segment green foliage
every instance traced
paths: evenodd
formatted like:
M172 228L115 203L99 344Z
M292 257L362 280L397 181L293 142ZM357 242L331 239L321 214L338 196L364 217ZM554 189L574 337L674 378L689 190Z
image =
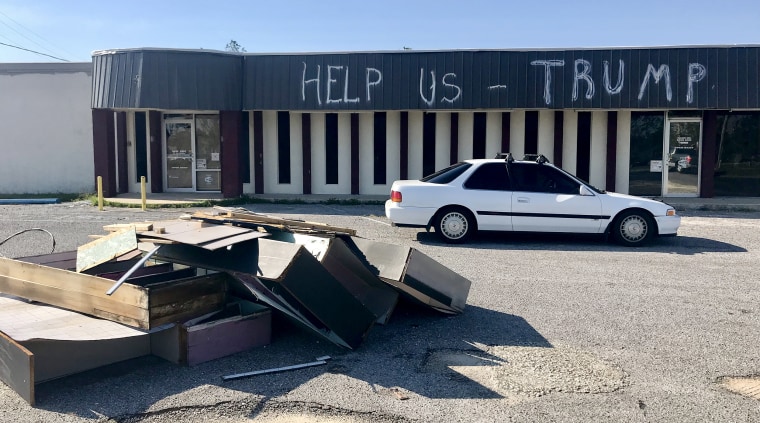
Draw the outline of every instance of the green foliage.
M242 46L236 41L234 40L230 40L227 44L225 48L226 51L237 52L246 52L246 49Z

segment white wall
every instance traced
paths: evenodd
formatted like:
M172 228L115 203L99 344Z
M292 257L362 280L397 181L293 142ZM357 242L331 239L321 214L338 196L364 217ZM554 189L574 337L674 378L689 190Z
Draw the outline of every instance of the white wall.
M563 114L564 115L563 130L563 149L562 168L571 173L575 174L577 169L577 137L578 113L570 110L565 110Z
M435 153L435 171L439 170L449 166L450 165L451 143L451 112L436 112Z
M616 156L616 162L615 191L621 193L629 193L630 157L630 141L631 119L631 113L628 109L627 111L618 111L617 135Z
M28 64L0 64L0 148L2 152L2 164L0 168L0 194L47 193L91 193L95 191L92 135L91 92L91 63L32 63Z
M553 110L539 110L538 133L538 153L543 155L548 158L550 162L554 163L556 161L554 157L554 128L555 114Z
M518 160L522 159L525 153L525 111L512 111L510 114L510 151L515 159Z
M423 112L417 111L410 111L408 114L409 138L409 152L408 158L409 168L408 175L409 179L419 179L423 177L422 162L423 164L423 123L424 117Z

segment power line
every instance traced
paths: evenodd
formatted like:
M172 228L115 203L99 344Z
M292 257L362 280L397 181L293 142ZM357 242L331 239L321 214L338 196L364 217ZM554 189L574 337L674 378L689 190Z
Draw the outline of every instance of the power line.
M44 53L29 49L23 48L18 46L0 42L0 45L2 45L10 47L29 52L49 57L55 59L60 60L65 62L69 62L69 60L68 60L54 56Z
M0 11L0 15L4 17L11 22L21 29L28 32L43 41L50 44L55 46L55 44L46 39L25 26L14 19L2 11ZM9 29L30 42L52 54L57 54L57 53L43 45L31 38L27 36L23 33L17 30L7 23L0 19L0 24L4 25Z

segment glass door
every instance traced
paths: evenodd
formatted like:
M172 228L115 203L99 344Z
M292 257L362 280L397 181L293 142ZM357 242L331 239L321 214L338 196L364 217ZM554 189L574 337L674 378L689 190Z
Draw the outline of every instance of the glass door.
M221 167L220 154L221 142L219 119L219 115L195 115L195 157L196 175L195 186L198 191L221 191Z
M699 195L701 136L701 130L702 122L700 118L674 118L666 120L666 126L663 156L663 163L667 164L663 168L663 196L679 197L695 197Z
M165 119L165 127L166 137L165 141L166 175L166 185L168 191L190 191L194 190L193 164L194 158L193 143L194 145L193 123L192 119L180 118Z

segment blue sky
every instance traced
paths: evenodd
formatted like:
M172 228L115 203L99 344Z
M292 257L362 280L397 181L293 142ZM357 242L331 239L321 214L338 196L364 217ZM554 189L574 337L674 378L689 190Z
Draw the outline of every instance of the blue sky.
M129 2L106 0L0 0L0 62L54 62L58 60L5 45L20 47L71 61L89 61L92 51L116 48L156 47L224 50L227 43L234 39L249 52L313 52L399 50L408 47L415 50L552 48L702 45L760 44L760 0L698 0L578 1L438 0L322 1L288 0L211 1L133 0Z

